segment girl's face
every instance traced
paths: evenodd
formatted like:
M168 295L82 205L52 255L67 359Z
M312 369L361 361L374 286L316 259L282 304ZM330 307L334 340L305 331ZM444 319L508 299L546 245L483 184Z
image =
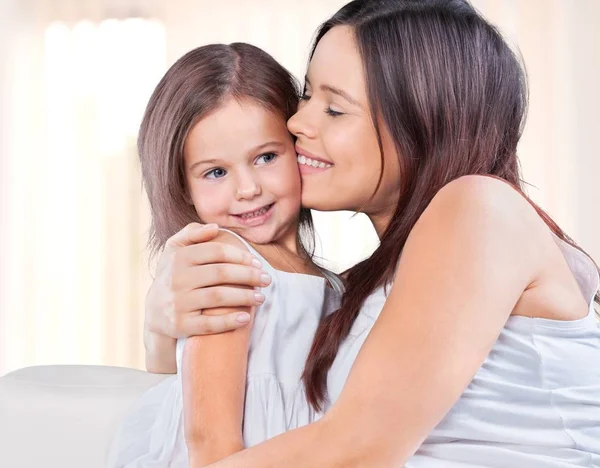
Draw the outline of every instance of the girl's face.
M384 229L396 206L399 193L399 164L397 154L385 124L381 123L380 128L384 153L385 168L380 189L374 194L381 171L381 157L375 129L371 117L362 62L351 27L339 26L331 29L320 41L308 68L304 95L297 112L288 122L288 129L297 137L296 148L303 186L302 199L303 206L323 211L344 210L361 211L370 216L378 232Z
M185 142L184 149L185 172L190 197L201 220L206 223L216 223L237 233L249 241L258 244L265 244L289 235L296 236L301 199L301 184L292 137L287 130L284 119L250 101L239 102L230 98L218 109L202 119L193 126Z

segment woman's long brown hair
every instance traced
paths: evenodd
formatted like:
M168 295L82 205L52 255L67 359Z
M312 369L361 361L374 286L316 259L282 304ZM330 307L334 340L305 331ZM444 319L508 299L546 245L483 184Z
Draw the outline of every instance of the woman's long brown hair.
M325 34L335 26L351 26L362 58L373 122L378 136L383 174L383 152L379 128L382 123L388 127L400 160L401 192L392 220L380 239L380 245L372 255L349 270L346 290L340 309L326 318L318 329L305 368L303 378L310 404L316 409L321 409L326 399L327 374L343 341L347 336L366 298L378 288L391 282L399 256L412 229L437 192L448 183L464 175L476 174L492 176L506 181L525 196L553 232L564 241L581 250L548 215L525 195L517 154L517 147L524 123L528 97L525 74L520 62L495 28L484 20L466 0L355 0L346 5L322 26L318 32L312 53ZM598 293L594 300L600 302Z

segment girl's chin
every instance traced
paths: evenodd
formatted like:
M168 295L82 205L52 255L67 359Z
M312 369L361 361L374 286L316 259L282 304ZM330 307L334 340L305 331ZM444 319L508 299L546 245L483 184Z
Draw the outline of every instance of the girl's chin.
M274 239L274 233L272 229L266 226L250 227L242 227L236 226L236 227L227 228L235 233L239 235L247 241L253 244L261 245L271 243Z

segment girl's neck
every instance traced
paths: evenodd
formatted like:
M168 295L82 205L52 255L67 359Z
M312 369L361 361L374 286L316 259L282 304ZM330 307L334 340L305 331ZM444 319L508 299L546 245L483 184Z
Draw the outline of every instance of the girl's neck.
M251 244L265 259L273 268L286 272L306 274L318 276L323 276L319 267L314 263L310 257L302 248L298 239L298 230L296 228L267 244L260 245L256 244Z

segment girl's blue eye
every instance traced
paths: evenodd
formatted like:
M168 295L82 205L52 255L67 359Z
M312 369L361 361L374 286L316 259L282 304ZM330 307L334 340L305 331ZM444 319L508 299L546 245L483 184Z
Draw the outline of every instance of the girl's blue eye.
M277 157L278 156L274 153L267 153L258 157L256 161L258 162L262 160L264 165L265 164L272 163Z
M224 177L227 173L227 171L221 168L216 168L204 174L204 178L218 179Z

